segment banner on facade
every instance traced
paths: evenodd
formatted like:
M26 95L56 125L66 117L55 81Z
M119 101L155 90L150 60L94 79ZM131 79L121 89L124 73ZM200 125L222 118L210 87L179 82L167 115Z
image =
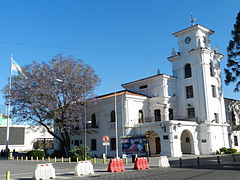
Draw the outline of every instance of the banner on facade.
M136 154L139 156L146 156L147 154L145 148L146 143L147 145L147 140L145 136L123 136L122 138L121 136L122 152L127 155Z

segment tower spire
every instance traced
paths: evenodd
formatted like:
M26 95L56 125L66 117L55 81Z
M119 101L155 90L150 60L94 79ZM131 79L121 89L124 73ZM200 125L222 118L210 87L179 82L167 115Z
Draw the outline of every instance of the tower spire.
M196 21L196 18L193 17L193 13L191 11L190 16L191 27L192 26L194 26Z

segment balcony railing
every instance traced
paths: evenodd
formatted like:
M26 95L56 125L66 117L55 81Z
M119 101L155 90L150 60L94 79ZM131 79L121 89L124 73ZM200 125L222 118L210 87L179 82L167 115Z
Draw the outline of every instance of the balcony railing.
M97 124L87 123L86 126L87 129L95 129L99 128L99 125Z
M137 122L142 123L146 123L157 122L164 121L164 116L160 116L162 117L155 117L157 118L153 117L149 117L141 118L142 119L138 118L137 121Z
M97 124L87 123L86 124L86 128L89 129L98 129L99 127L98 122ZM81 127L78 125L75 126L71 128L75 130L84 130L84 125L81 126Z
M157 122L166 121L164 116L160 116L162 117L147 117L140 119L135 120L139 123L146 123ZM197 121L198 119L197 117L191 118L183 116L178 116L171 118L170 120L174 120L187 121ZM168 118L167 122L169 120L169 119Z
M115 122L111 122L110 121L109 126L110 129L115 128Z
M179 116L175 116L177 117L173 119L175 120L186 121L193 121L197 122L198 121L198 117L193 117Z

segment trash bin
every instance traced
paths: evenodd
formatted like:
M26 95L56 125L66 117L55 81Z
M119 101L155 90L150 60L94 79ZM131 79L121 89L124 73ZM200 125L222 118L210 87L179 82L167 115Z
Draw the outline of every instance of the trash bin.
M132 163L135 163L135 159L137 158L137 154L132 154Z

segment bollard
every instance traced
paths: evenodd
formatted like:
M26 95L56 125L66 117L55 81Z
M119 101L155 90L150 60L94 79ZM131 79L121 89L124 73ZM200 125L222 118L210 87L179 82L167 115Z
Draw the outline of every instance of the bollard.
M64 162L64 160L62 156L61 158L61 162Z
M6 174L6 180L10 180L10 171L7 171Z
M21 156L21 160L23 161L23 156Z
M57 162L57 160L55 156L54 158L54 162Z
M12 160L16 159L14 158L16 157L12 156Z
M220 158L221 157L217 156L218 165L220 165Z
M200 165L200 161L199 163L200 158L198 156L197 158L197 165L199 168Z
M125 165L129 164L128 163L128 159L126 157L125 159Z
M104 157L103 160L103 164L105 164L106 159Z
M36 160L37 162L39 158L39 157L37 155Z
M48 158L48 162L50 162L51 161L49 156Z
M28 161L28 156L26 156L26 161Z
M182 158L179 159L180 167L182 167Z
M71 157L68 158L69 164L71 161Z
M236 161L234 153L232 156L233 158L234 163Z
M94 164L98 163L97 162L97 160L95 156L93 159Z
M78 163L79 159L78 156L76 160Z
M13 158L13 153L11 152L9 152L8 160L12 160Z
M44 161L44 157L42 157L42 161Z
M31 155L31 161L33 161L33 157Z
M18 155L16 158L17 162L19 159Z

